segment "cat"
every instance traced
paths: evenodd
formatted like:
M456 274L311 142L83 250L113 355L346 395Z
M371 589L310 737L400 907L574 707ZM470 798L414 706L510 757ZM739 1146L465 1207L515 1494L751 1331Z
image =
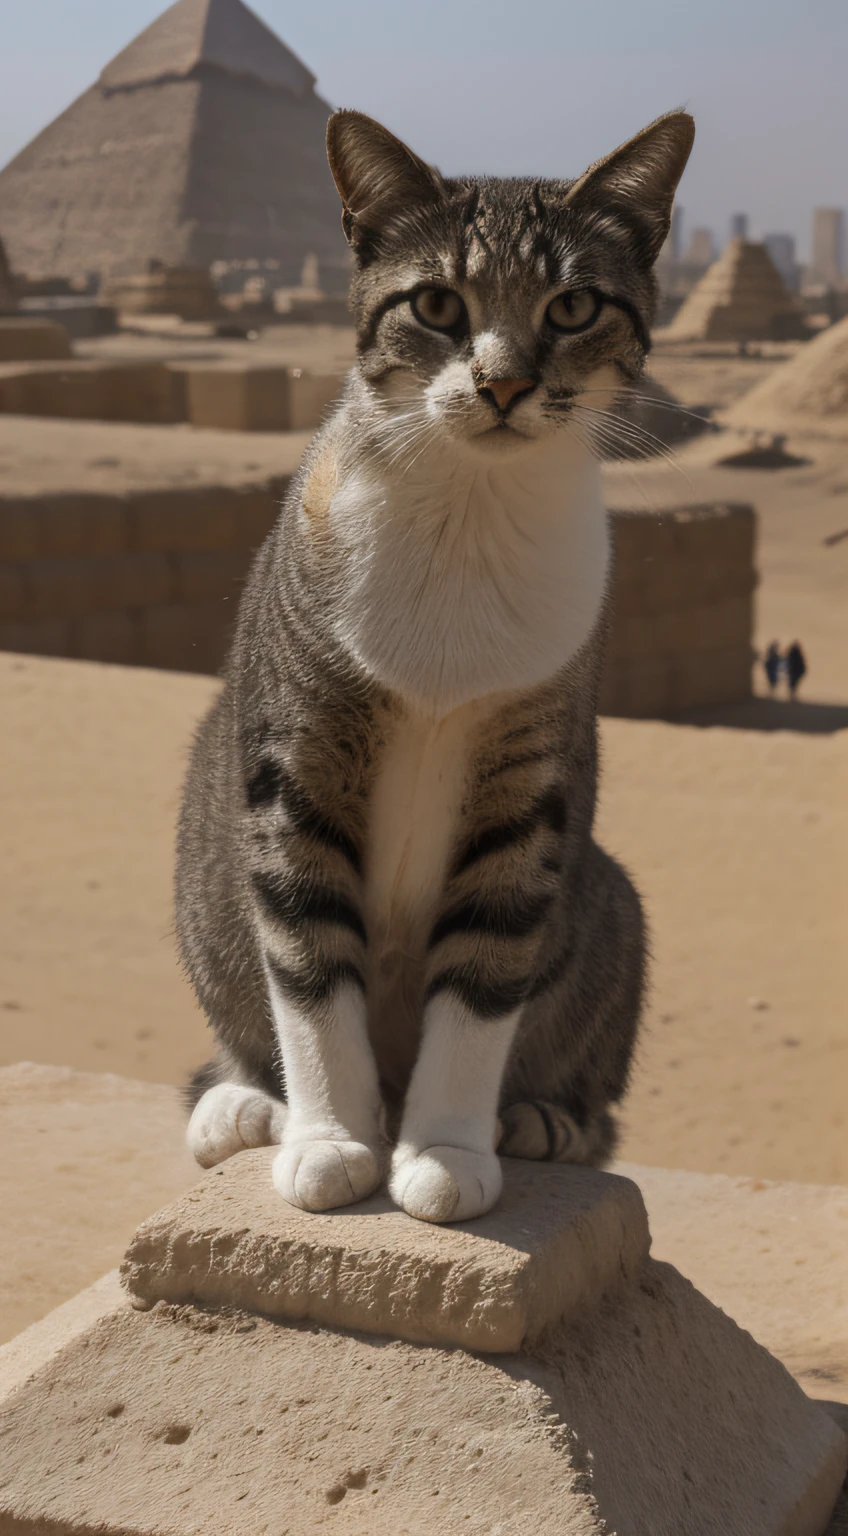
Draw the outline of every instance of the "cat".
M355 263L351 289L358 357L340 404L316 436L247 581L221 692L200 727L191 758L178 832L176 923L184 964L218 1040L218 1056L193 1076L188 1143L204 1167L247 1147L277 1143L272 1180L285 1201L314 1212L364 1199L386 1179L393 1201L413 1217L434 1222L470 1220L494 1206L502 1186L501 1155L598 1165L617 1141L613 1108L625 1092L644 990L646 939L640 900L627 874L592 838L598 769L596 709L607 617L608 534L593 425L644 365L655 296L654 261L668 231L673 194L691 148L695 126L683 111L664 116L574 181L442 177L377 122L350 110L329 119L328 154Z

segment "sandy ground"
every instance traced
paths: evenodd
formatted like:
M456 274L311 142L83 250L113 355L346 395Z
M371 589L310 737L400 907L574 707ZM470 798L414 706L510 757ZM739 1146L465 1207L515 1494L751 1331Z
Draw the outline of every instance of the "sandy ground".
M848 908L848 733L813 735L607 720L602 727L605 766L599 822L602 839L630 868L643 891L653 932L653 990L626 1120L622 1155L643 1163L825 1183L848 1182L845 1086L848 1047L844 926ZM206 1028L175 963L170 905L173 826L187 741L216 684L203 678L35 658L3 657L0 661L0 704L6 745L0 761L0 806L4 875L0 890L2 1062L28 1059L176 1084L210 1052Z
M94 422L0 415L0 498L83 491L111 495L166 486L261 485L278 476L293 473L312 434L308 433L246 433L198 429L185 425L168 426Z

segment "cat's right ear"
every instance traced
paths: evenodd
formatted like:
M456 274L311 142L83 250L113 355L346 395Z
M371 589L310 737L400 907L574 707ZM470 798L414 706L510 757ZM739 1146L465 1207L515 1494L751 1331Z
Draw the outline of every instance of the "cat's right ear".
M418 157L404 144L376 121L357 111L340 109L330 117L327 130L327 152L330 168L342 202L342 222L345 236L356 253L361 255L393 217L423 203L442 201L443 195L442 182L437 172Z

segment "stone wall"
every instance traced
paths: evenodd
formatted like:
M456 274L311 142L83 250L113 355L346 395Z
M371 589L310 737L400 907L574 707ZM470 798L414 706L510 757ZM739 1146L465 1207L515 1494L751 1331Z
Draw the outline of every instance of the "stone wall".
M2 364L3 346L10 350L18 338L8 327L0 340L0 412L6 414L71 419L163 424L189 423L195 427L245 431L314 431L330 405L340 395L345 377L339 373L319 374L306 369L252 363L142 362L109 362L75 359L62 363ZM67 338L59 325L49 329L63 336L67 348ZM34 328L29 324L19 335L29 334ZM41 331L35 339L44 344Z
M47 495L0 500L0 649L198 672L217 672L224 655L242 583L253 553L276 517L287 482L284 477L247 489L216 487L134 491L123 495ZM618 511L612 513L616 554L613 589L614 616L601 704L603 713L632 716L666 716L688 708L732 702L750 695L753 617L755 515L749 506L688 507L658 514Z
M615 549L613 588L614 615L601 702L603 714L664 717L689 709L738 701L750 697L753 654L756 514L751 506L742 504L705 504L656 512L620 510L612 512Z
M287 482L283 479L250 489L216 487L140 491L121 496L89 494L24 497L0 501L0 649L196 672L216 672L223 659L242 583L254 551L274 521Z

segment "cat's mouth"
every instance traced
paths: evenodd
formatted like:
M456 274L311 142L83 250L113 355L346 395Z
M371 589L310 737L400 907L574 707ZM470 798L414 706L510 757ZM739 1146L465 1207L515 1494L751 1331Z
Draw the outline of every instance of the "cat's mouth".
M483 444L496 450L503 447L515 446L533 441L531 434L527 433L506 420L500 419L475 434L473 439L476 443Z

